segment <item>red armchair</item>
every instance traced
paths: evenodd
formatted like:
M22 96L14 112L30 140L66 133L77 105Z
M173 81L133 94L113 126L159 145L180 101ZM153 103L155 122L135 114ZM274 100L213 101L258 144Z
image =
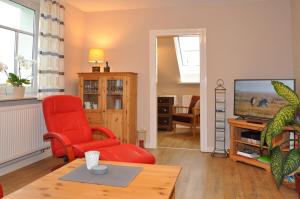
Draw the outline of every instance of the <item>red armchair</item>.
M44 140L51 139L51 147L53 154L57 157L66 157L69 162L76 158L80 158L84 157L84 152L91 150L96 150L101 152L101 159L105 160L125 162L144 163L153 164L155 163L155 159L153 155L147 151L134 145L128 144L121 144L116 138L113 132L108 129L102 127L94 128L90 128L82 107L82 103L79 97L64 95L66 96L54 96L48 97L43 100L43 110L48 133L44 135ZM92 135L94 133L98 133L105 135L106 139L102 140L93 140Z
M0 183L0 199L4 197L2 185Z

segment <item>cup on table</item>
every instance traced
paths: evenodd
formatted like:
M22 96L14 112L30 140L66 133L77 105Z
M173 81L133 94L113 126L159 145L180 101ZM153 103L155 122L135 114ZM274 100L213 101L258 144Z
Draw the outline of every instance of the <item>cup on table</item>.
M97 166L99 161L100 153L99 151L87 151L86 153L85 151L85 155L86 165L88 170L92 169L92 167Z

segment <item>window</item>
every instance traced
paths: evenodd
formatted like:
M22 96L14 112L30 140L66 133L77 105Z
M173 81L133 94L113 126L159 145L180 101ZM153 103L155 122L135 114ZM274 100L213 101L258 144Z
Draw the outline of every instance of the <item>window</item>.
M196 35L192 35L190 36L182 36L174 37L177 59L179 68L180 78L180 83L199 83L200 81L200 36Z
M35 60L37 56L37 30L36 23L38 15L37 13L38 9L38 5L28 5L29 3L22 5L16 2L22 1L20 0L15 2L8 0L0 0L0 62L1 62L8 66L8 72L18 73L16 65L16 56L23 56L29 60ZM34 88L35 86L36 67L34 65L32 68L22 69L21 73L23 78L30 79L31 83L30 87ZM6 83L6 75L0 72L0 84Z

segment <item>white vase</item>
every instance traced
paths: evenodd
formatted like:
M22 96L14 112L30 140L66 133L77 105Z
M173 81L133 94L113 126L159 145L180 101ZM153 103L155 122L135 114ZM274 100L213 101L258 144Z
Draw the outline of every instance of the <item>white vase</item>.
M23 98L24 98L25 91L25 87L21 86L19 87L13 87L13 97L18 99Z

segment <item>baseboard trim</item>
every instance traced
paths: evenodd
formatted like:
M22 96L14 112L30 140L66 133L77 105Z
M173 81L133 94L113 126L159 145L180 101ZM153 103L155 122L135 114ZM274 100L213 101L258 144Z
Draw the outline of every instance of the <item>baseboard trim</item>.
M203 148L202 147L201 152L209 153L212 153L214 149L214 147L206 147L208 148Z

